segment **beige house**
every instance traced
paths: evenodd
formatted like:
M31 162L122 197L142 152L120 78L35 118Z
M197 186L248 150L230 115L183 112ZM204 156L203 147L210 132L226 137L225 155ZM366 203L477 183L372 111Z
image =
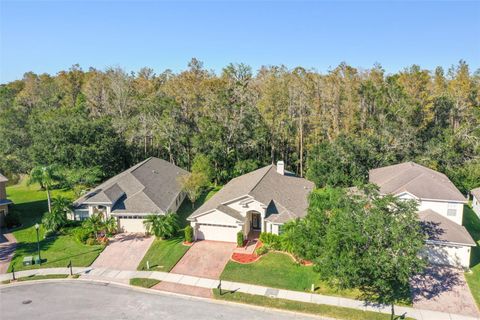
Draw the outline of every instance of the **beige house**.
M187 218L194 229L195 240L209 240L235 242L238 231L242 232L246 238L253 231L274 233L279 234L284 223L293 219L303 217L307 214L308 202L308 194L313 190L314 184L285 170L283 161L279 161L276 166L270 165L233 179L229 182L217 193Z
M446 175L412 162L407 162L400 164L374 169L369 172L370 182L379 186L381 194L392 194L403 199L412 199L417 201L419 218L428 236L427 245L425 253L431 263L468 268L470 263L470 257L471 247L476 246L475 242L462 224L464 206L468 201Z
M11 201L7 199L6 188L6 182L7 184L8 180L6 177L1 174L0 175L0 227L4 227L5 225L5 218L8 213L8 205L12 203Z
M106 217L116 217L119 230L123 232L145 232L144 221L145 217L151 214L157 214L162 215L168 212L174 212L179 208L185 197L180 184L178 178L189 173L173 164L158 158L151 157L108 180L90 191L74 202L74 210L70 219L77 220L83 220L95 213L101 213Z
M470 192L472 196L472 207L474 211L480 219L480 187L474 189Z

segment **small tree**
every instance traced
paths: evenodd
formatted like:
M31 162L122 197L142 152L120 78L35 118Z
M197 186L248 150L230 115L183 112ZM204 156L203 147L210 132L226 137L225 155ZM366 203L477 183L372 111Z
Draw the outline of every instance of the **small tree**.
M193 241L193 228L189 225L185 227L184 232L184 238L185 242L190 243Z
M105 231L109 234L115 234L117 231L118 226L116 218L111 216L105 220L104 225Z
M177 218L176 214L172 213L168 213L164 215L154 214L149 215L145 220L144 224L148 232L153 234L157 237L163 239L167 239L173 237L176 233L179 227Z
M96 240L98 237L98 233L104 229L104 223L102 214L93 214L83 222L83 226L84 228L88 228L90 230L94 233Z
M53 185L57 182L61 181L61 177L58 173L58 167L53 165L48 166L40 166L36 167L31 170L30 175L28 182L29 185L33 183L39 183L42 189L45 189L47 193L48 211L51 212L51 196L50 191Z
M71 204L70 200L61 196L57 196L59 197L54 198L52 203L52 207L51 211L45 214L41 222L45 225L46 230L55 232L59 230L66 224L68 220L67 216L71 209Z
M205 179L204 183L205 185L206 186L212 182L215 173L209 157L203 154L197 154L194 159L193 162L191 170L192 173L198 173L203 174L203 175Z
M180 178L180 182L182 189L187 195L192 204L193 209L195 202L201 194L202 189L205 185L206 178L203 173L190 173L192 174L181 176Z
M68 169L64 168L61 170L61 174L66 185L73 190L76 196L78 197L87 189L93 186L101 179L102 173L100 167L93 167L91 168L80 168Z
M237 245L238 247L242 247L244 242L244 235L242 231L239 231L237 234Z

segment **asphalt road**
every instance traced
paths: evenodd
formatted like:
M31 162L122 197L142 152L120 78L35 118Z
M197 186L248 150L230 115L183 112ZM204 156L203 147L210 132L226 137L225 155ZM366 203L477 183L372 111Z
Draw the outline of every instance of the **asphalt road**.
M0 319L5 320L46 319L50 320L55 319L69 320L76 319L163 319L188 319L197 320L226 319L230 320L245 319L279 320L290 319L312 319L312 317L242 306L223 304L202 300L160 293L154 294L139 291L126 287L100 283L75 281L67 282L34 283L17 286L0 288Z

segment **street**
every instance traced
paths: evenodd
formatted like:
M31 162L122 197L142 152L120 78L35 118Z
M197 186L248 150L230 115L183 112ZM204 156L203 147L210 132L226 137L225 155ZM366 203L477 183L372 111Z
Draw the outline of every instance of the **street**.
M245 319L280 320L285 319L311 319L311 317L296 315L289 313L271 311L245 306L222 304L179 296L169 295L161 293L155 294L146 293L125 287L102 283L65 281L52 283L33 283L17 286L0 288L0 303L1 319L15 320L20 319L100 319L187 319L205 320L210 319L226 319L230 320Z

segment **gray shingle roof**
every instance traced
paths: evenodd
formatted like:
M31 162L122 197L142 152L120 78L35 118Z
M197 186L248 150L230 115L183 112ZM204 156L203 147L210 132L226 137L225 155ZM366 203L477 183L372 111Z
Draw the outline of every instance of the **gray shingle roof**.
M407 162L399 164L370 170L369 174L370 182L378 185L382 194L398 194L404 192L408 192L421 199L435 199L440 200L466 202L465 198L462 194L449 179L446 175L412 162Z
M273 200L276 208L281 207L281 211L275 210L266 211L269 215L267 219L273 222L283 223L296 217L302 217L306 215L308 206L308 194L314 189L314 184L307 180L296 176L288 172L283 175L277 173L275 165L269 165L233 179L229 182L217 193L194 212L188 219L192 219L204 213L217 208L225 203L243 196L250 196L269 207Z
M6 182L9 180L7 178L0 173L0 182Z
M469 233L464 226L462 226L454 222L432 210L428 209L429 210L420 211L418 214L424 230L427 235L429 240L441 242L449 242L471 246L475 246L476 244Z
M480 201L480 187L478 188L472 189L471 192L472 195L475 196L476 199Z
M184 175L188 174L188 172L164 160L152 157L115 176L103 183L87 194L74 202L75 207L83 204L95 202L115 204L112 209L112 213L164 213L169 210L181 191L181 186L178 181L178 177Z

